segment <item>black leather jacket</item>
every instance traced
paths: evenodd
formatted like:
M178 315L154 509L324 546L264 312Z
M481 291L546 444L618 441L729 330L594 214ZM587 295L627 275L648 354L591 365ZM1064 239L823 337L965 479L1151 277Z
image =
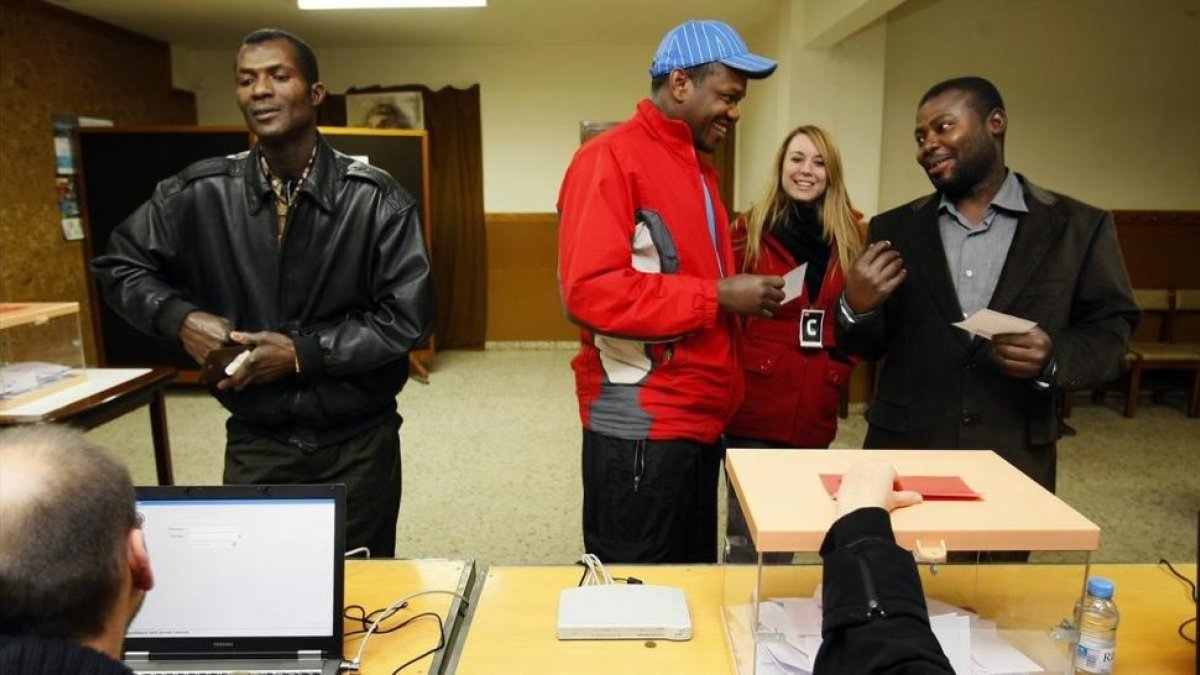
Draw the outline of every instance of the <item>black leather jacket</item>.
M141 332L175 340L186 314L197 309L227 318L236 330L284 332L294 340L302 374L239 391L211 391L232 414L231 428L240 424L303 448L339 442L395 414L397 396L408 377L407 353L426 340L434 324L430 270L415 200L385 172L349 158L320 139L311 171L292 207L281 246L276 240L277 224L270 187L259 167L258 150L201 161L159 184L154 195L114 231L107 253L91 262L109 304Z

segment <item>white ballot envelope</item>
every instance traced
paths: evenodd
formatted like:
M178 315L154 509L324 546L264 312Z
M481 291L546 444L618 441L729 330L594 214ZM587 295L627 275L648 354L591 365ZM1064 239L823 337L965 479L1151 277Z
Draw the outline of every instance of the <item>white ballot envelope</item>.
M990 340L994 335L1003 334L1018 334L1027 332L1036 326L1036 322L998 312L986 308L976 312L962 321L953 323L953 325L973 334Z
M785 297L780 304L785 304L799 297L803 293L805 276L808 263L804 263L783 275Z

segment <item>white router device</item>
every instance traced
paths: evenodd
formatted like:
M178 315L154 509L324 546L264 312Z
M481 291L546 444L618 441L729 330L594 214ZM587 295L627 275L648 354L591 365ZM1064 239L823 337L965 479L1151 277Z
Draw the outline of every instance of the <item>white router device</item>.
M559 640L588 639L650 639L689 640L692 636L692 627L685 594L681 589L669 587L639 584L600 584L564 589L560 594L558 607L557 636Z

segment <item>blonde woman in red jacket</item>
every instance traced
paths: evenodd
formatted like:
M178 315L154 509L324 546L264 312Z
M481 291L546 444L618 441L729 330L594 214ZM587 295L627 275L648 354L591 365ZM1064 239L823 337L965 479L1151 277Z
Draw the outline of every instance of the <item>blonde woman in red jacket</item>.
M789 133L776 153L773 179L761 200L733 224L733 241L740 271L780 276L807 262L803 291L768 319L745 318L739 348L745 380L745 400L725 431L728 447L826 448L835 437L840 391L847 386L854 360L838 350L834 341L835 315L847 268L864 248L859 214L852 209L844 182L840 155L830 134L817 126L802 126ZM730 534L744 536L744 522L734 499L730 499ZM732 540L728 560L735 559L739 544Z

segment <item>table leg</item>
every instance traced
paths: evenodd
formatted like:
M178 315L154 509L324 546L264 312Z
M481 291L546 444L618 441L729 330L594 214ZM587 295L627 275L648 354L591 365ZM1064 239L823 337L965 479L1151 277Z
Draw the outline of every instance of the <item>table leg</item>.
M157 475L159 485L173 485L173 470L169 438L167 430L165 398L164 391L161 389L155 392L149 404L149 409Z

